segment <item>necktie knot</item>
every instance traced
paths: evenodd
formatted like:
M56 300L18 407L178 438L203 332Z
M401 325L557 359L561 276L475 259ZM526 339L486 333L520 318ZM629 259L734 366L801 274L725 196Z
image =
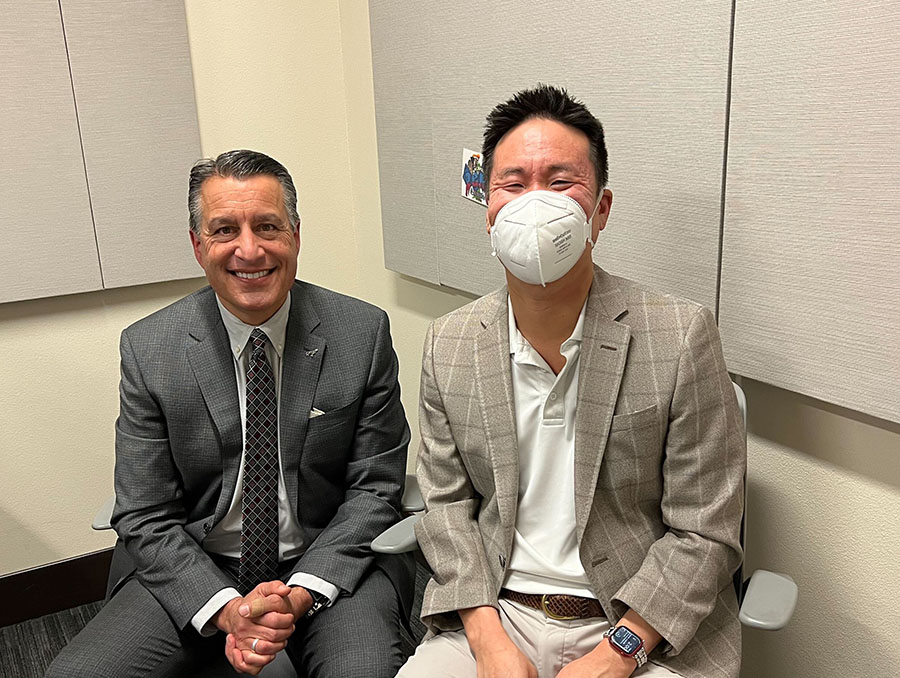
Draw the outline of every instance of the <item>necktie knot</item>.
M268 338L264 331L258 328L255 328L250 335L250 339L252 343L252 350L254 354L258 354L260 351L264 351Z

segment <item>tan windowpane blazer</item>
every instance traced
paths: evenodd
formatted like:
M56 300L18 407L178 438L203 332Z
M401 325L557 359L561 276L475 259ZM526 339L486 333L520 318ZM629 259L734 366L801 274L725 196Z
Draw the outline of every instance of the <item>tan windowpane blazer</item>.
M739 540L746 455L740 418L713 315L700 305L652 291L596 268L587 304L580 364L575 451L576 528L581 560L596 595L612 622L632 607L661 633L666 641L650 658L685 676L737 678L740 664L740 630L732 575L743 557ZM421 616L433 632L461 628L457 609L496 604L513 541L518 491L517 446L508 339L507 292L503 288L433 322L425 341L420 400L421 445L416 469L428 511L415 532L434 573L425 593Z

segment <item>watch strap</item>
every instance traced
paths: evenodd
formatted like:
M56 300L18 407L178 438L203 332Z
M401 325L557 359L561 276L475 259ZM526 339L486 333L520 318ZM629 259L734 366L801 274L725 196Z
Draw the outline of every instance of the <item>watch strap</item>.
M307 619L313 616L318 612L329 604L330 600L327 596L311 589L306 589L313 601L311 608L304 615Z
M648 660L648 656L643 644L638 650L632 657L637 663L637 668L639 668L646 664Z

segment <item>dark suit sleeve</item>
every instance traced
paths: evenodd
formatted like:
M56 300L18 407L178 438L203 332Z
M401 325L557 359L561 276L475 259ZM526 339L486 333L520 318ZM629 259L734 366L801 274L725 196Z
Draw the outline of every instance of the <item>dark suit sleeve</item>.
M388 318L383 312L379 312L370 365L356 419L352 447L347 456L344 500L333 517L298 561L293 571L314 575L333 584L345 593L352 593L363 575L372 563L374 555L370 548L371 540L399 519L399 507L405 472L406 456L410 435L400 398L397 358L392 347Z
M120 414L116 424L116 453L115 476L116 502L112 523L136 567L137 577L166 610L180 628L185 628L193 616L216 592L233 584L200 547L197 540L187 533L181 478L171 453L166 420L161 408L148 389L127 333L123 333L120 343L121 365Z

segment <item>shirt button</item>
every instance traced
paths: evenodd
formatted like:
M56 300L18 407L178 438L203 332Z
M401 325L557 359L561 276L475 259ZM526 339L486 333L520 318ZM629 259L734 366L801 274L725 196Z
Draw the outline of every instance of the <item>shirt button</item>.
M549 399L552 401L556 401L558 397L557 393L555 392L551 392L549 396Z

